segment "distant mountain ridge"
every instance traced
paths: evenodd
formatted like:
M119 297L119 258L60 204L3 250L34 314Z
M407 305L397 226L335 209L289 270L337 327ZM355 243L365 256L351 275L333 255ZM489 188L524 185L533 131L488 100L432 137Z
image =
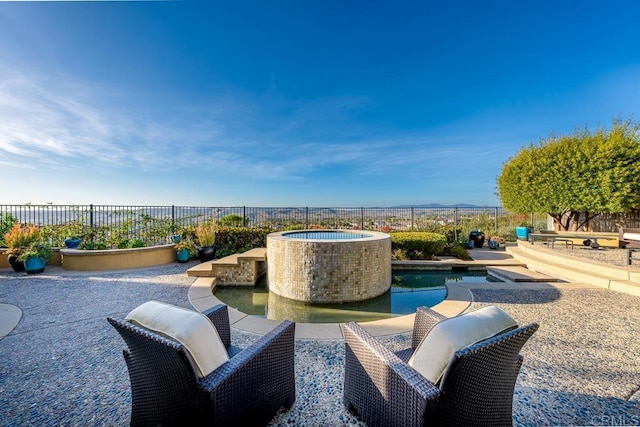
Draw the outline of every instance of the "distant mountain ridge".
M408 208L412 207L429 208L453 208L457 207L460 208L480 208L495 207L497 206L482 205L478 205L463 203L447 205L436 203L430 203L428 204L406 205L402 205L392 206L392 208Z

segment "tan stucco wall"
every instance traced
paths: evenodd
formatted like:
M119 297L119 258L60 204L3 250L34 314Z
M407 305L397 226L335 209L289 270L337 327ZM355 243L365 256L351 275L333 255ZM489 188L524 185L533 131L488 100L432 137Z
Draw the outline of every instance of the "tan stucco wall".
M97 250L87 250L65 249L61 249L62 259L61 264L63 269L67 270L82 271L114 270L121 269L139 268L163 265L176 261L176 252L173 244L139 248L123 249Z

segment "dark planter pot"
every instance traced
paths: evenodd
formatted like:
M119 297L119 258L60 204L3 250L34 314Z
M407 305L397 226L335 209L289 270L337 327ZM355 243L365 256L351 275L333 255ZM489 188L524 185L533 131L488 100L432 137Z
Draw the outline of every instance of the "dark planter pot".
M28 257L24 262L25 271L29 274L34 274L41 273L44 271L46 264L46 260L42 258L38 257Z
M469 235L469 241L473 241L475 249L476 248L482 248L484 244L485 239L485 235L483 232L479 231L471 231Z
M68 238L64 240L64 243L67 248L73 249L78 248L81 242L81 239L78 239Z
M190 253L189 249L182 249L178 251L177 252L177 261L180 263L184 263L189 261L190 257Z
M18 261L18 257L19 256L11 254L13 255L8 255L8 262L11 266L15 272L21 272L25 271L24 261Z
M204 262L215 259L216 246L206 246L204 247L200 247L198 250L198 257L200 261L200 262Z

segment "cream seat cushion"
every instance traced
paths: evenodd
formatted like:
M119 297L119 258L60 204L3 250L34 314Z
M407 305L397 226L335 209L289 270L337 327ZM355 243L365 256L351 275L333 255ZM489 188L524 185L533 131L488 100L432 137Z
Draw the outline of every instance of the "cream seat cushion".
M434 384L439 381L452 357L455 352L465 347L496 335L518 325L507 313L495 306L487 306L472 312L442 320L433 327L418 346L408 363L413 368Z
M229 359L226 349L219 336L215 327L209 319L201 313L156 301L148 301L135 308L124 318L128 321L178 341L187 349L194 363L194 370L198 378L204 377L223 364Z

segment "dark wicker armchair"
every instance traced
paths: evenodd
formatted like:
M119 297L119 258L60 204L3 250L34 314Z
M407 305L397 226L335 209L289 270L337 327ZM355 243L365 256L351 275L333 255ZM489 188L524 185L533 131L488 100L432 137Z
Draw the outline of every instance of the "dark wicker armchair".
M128 350L123 351L130 377L132 401L131 425L152 425L157 426L206 424L221 425L255 425L266 424L282 408L290 409L295 399L294 356L294 338L295 324L287 321L282 322L247 348L241 349L231 345L230 324L226 305L218 305L204 312L215 326L229 356L229 361L199 380L191 367L188 352L182 344L125 320L107 318L108 322L117 330L127 344Z
M459 426L512 426L512 405L515 383L523 360L519 352L522 347L539 326L535 323L507 331L499 335L461 349L452 357L440 381L435 386L407 363L415 349L430 329L439 321L445 317L426 307L421 307L417 309L412 339L412 347L395 353L390 351L354 321L342 326L345 342L345 376L343 401L348 410L356 414L370 426L420 426L429 424Z

